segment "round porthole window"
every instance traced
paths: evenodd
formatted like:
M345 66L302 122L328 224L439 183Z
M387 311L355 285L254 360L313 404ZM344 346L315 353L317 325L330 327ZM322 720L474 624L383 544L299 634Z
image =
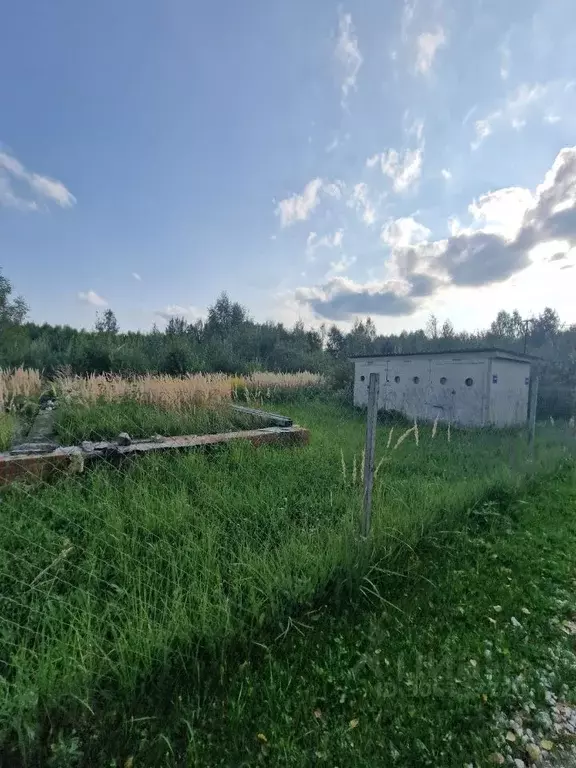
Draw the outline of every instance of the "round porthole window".
M400 376L396 375L394 379L395 383L399 383L400 381Z
M474 383L472 378L468 377L465 381L466 386L471 387L473 384Z
M360 376L360 381L364 382L365 380L365 376L363 375Z
M414 376L413 379L413 383L418 384L420 380L418 376Z
M443 376L443 377L440 378L440 383L441 385L445 385L447 381L447 378Z

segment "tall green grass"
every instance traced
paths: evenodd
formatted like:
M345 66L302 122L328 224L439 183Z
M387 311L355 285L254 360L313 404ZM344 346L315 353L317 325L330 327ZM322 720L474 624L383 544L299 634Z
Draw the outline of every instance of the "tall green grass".
M266 419L236 412L226 404L215 406L193 407L185 407L176 411L157 405L142 403L126 398L110 402L101 401L90 405L72 401L63 401L56 412L55 433L61 443L67 445L76 444L84 440L96 441L115 438L120 432L128 432L134 439L145 438L157 434L168 436L188 434L211 434L226 431L261 428L270 424Z
M12 441L15 426L15 422L14 418L11 414L2 412L0 410L0 451L6 451L10 448Z
M540 437L535 461L528 462L524 436L512 433L452 431L450 443L444 427L432 438L430 428L420 428L418 447L409 437L395 451L389 446L389 427L379 427L377 438L379 469L374 490L373 531L368 543L358 538L364 417L328 404L308 404L291 407L290 414L313 430L311 446L298 449L257 449L244 445L187 455L146 457L117 469L108 465L37 488L14 486L3 493L0 529L0 740L18 742L21 749L35 746L42 712L66 715L136 695L141 681L178 674L200 650L215 654L257 636L262 626L270 627L321 598L334 600L354 587L371 590L370 570L392 568L433 526L455 525L462 512L493 493L513 491L530 475L556 463L566 450L554 431Z

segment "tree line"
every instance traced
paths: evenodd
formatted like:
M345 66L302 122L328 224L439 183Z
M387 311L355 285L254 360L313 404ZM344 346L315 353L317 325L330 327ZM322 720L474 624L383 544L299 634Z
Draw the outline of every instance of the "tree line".
M378 333L372 319L356 320L348 333L335 326L306 329L300 320L291 329L280 323L254 321L243 306L222 293L208 310L206 319L190 323L183 317L172 317L162 331L155 326L148 332L121 331L113 311L109 309L97 317L93 330L27 322L28 306L22 297L13 298L11 282L0 273L0 367L36 367L50 377L63 368L78 374L113 372L128 375L155 372L176 375L200 371L244 374L256 370L292 372L308 370L325 374L336 388L343 389L351 384L351 367L347 359L354 355L405 353L498 346L518 352L527 352L543 359L536 364L540 375L540 413L568 419L574 415L576 403L576 325L564 325L555 310L547 308L538 316L523 319L518 312L500 311L488 329L472 332L456 331L449 319L441 324L433 314L423 329L392 334Z

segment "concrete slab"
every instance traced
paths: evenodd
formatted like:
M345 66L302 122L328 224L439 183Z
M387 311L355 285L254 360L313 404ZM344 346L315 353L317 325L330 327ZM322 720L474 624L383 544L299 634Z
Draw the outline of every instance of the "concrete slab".
M270 444L287 445L306 445L309 441L309 430L298 426L290 427L275 427L209 435L190 435L171 437L155 436L148 440L133 441L130 445L120 445L115 442L83 442L80 446L60 447L45 453L0 453L0 487L16 480L27 481L48 479L57 472L77 472L83 470L85 462L116 458L120 459L135 456L161 452L171 452L205 448L212 445L226 444L237 441L247 441L256 447Z

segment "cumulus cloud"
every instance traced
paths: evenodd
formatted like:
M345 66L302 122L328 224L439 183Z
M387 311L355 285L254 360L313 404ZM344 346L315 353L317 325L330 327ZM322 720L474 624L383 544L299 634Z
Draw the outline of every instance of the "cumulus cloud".
M132 272L132 276L135 280L139 281L143 280L142 279L139 273L135 272Z
M62 182L27 170L17 158L5 152L0 152L0 206L10 207L22 210L36 211L48 203L53 203L63 208L71 207L76 203L76 199L68 190Z
M390 257L386 265L387 279L381 282L359 284L342 277L332 279L321 286L297 290L296 299L306 304L318 315L332 319L343 319L355 314L393 315L410 314L420 307L423 298L434 294L445 287L481 287L502 282L533 264L563 264L563 256L576 250L576 146L562 149L542 182L533 192L524 188L512 187L488 193L469 205L472 221L470 228L462 229L457 221L451 221L451 236L440 240L430 240L428 229L409 217L388 222L382 230L381 239L390 249Z
M529 118L535 114L540 114L543 120L547 120L548 115L553 114L557 117L556 112L565 107L568 97L573 96L574 88L574 81L557 80L542 84L538 83L533 85L522 84L510 95L503 101L499 107L475 123L475 138L471 143L472 149L477 149L497 128L502 127L512 128L519 131L525 126Z
M417 143L416 147L399 152L393 148L370 157L366 161L366 166L371 169L379 164L383 174L391 179L394 191L398 193L403 193L407 191L417 183L421 175L423 160L424 145L423 132L423 125L420 121L416 121L407 132L408 136L414 136Z
M341 103L344 108L347 106L347 101L350 90L356 90L356 82L358 74L363 62L363 58L360 52L357 39L352 22L351 14L339 12L339 31L336 45L335 56L343 74L341 89L342 96Z
M332 320L344 320L355 314L365 314L397 316L411 314L415 308L414 301L408 297L399 296L394 289L394 283L376 282L368 284L360 284L343 277L333 277L324 284L316 287L297 289L296 298L300 303L307 304L319 316Z
M452 173L447 169L441 169L441 174L445 181L450 181L452 177Z
M407 247L419 242L426 241L432 232L429 229L416 221L411 217L403 217L398 219L389 221L382 230L381 234L381 238L384 243L394 248L401 247Z
M183 317L190 321L196 320L201 317L201 313L195 306L168 305L162 310L158 310L154 313L167 321L173 318L178 317Z
M417 39L417 47L416 70L419 74L428 75L430 72L438 49L446 44L447 39L443 28L439 26L432 32L426 32L419 35Z
M103 297L99 296L94 290L89 290L85 292L79 292L78 297L80 300L93 306L102 307L107 305L109 303Z
M509 187L485 194L469 205L468 209L475 221L479 223L485 232L495 233L510 239L516 236L522 224L526 212L534 203L534 198L531 192L525 188L515 187Z

